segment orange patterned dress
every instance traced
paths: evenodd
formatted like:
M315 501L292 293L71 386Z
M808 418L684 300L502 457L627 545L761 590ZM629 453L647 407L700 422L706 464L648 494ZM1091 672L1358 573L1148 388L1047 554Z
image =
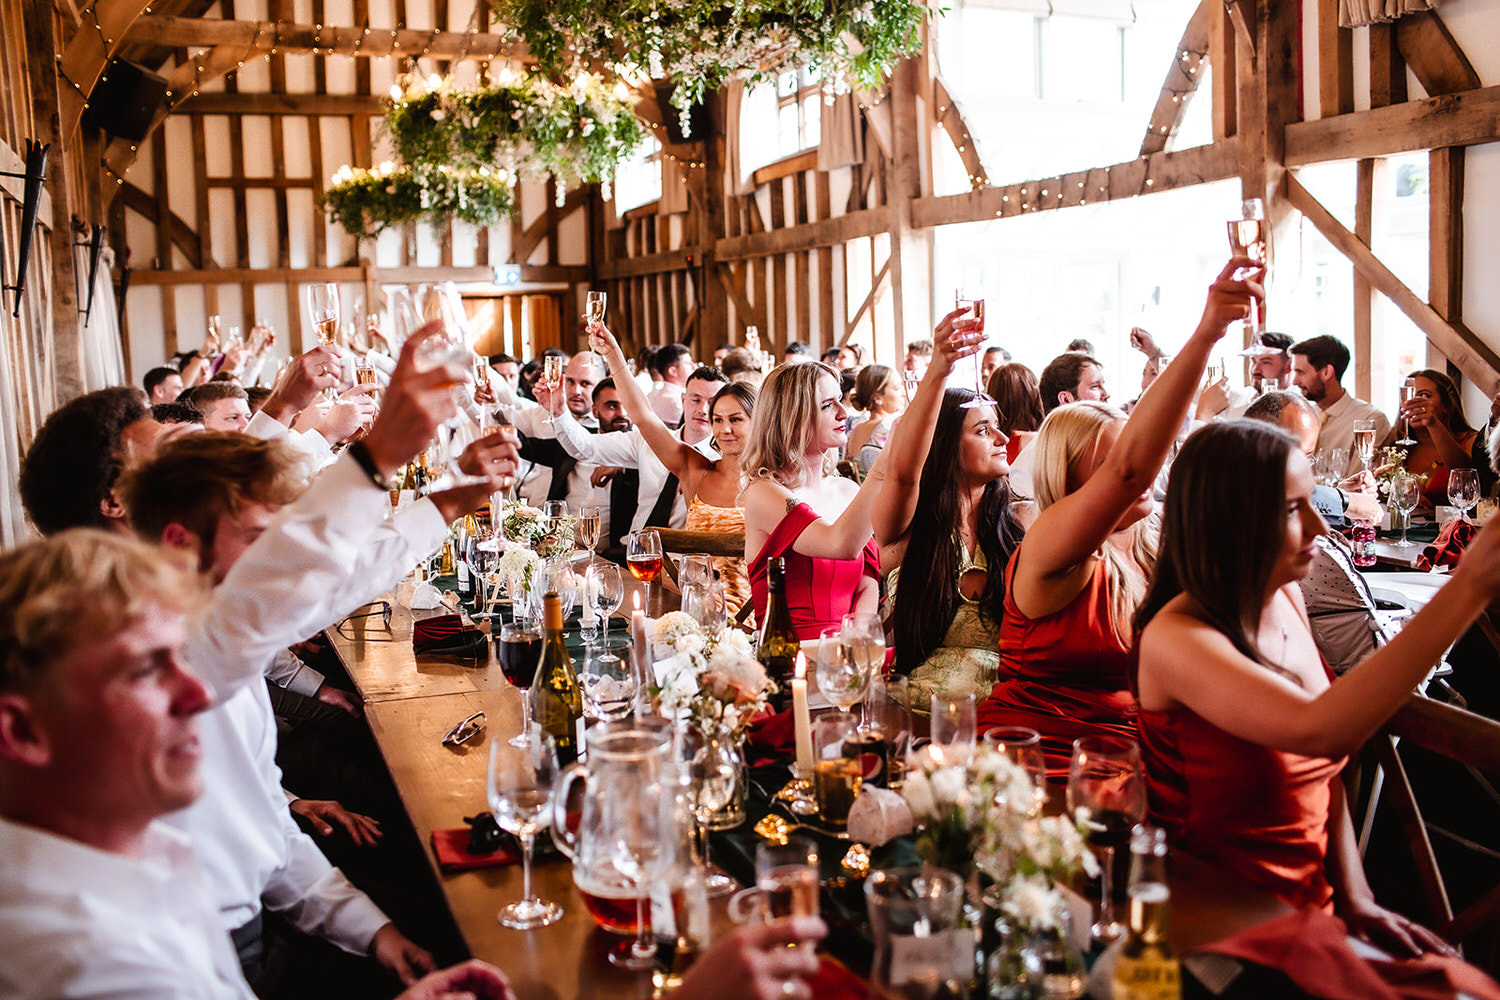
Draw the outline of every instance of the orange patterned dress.
M685 525L686 530L697 531L745 534L744 510L738 507L721 507L708 504L695 497L688 502ZM716 557L710 559L724 592L726 611L731 617L752 597L744 558Z

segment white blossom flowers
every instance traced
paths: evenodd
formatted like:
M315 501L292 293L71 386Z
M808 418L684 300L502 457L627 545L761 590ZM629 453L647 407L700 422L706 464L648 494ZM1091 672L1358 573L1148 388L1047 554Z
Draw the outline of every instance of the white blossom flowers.
M747 638L737 630L727 629L716 633L706 630L685 612L670 612L656 621L650 640L658 683L661 712L669 717L684 718L705 734L726 736L735 741L741 740L751 719L763 709L774 687L761 664L755 659Z

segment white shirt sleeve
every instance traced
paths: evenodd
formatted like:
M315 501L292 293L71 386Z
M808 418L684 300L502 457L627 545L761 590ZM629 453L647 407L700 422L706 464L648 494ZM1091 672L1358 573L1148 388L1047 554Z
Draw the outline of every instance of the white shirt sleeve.
M332 865L313 841L297 825L288 808L281 812L286 846L286 863L272 874L263 891L262 900L266 907L282 915L304 933L324 938L347 952L359 955L370 954L374 934L391 920L365 894L350 883L345 875Z
M566 411L555 419L553 428L565 451L578 461L604 466L613 466L638 469L644 440L638 430L590 433L578 422L571 412Z
M267 678L278 686L288 691L311 698L321 686L324 680L324 675L307 665L289 650L284 648L277 651L270 666L266 672Z

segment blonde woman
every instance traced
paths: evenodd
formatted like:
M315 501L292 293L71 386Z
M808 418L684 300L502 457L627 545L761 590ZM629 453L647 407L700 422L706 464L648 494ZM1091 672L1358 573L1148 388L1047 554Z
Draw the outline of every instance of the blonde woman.
M879 562L870 520L870 507L882 477L878 468L859 486L833 473L830 454L847 443L845 408L838 373L820 361L777 366L764 381L750 426L749 440L741 456L741 468L748 483L740 497L745 516L749 579L758 620L764 620L769 559L784 559L785 594L793 626L802 640L812 639L853 611L876 613L878 601Z
M1237 268L1252 266L1248 259L1231 259L1210 289L1202 320L1171 366L1145 391L1130 418L1104 402L1088 401L1060 406L1046 417L1033 445L1037 517L1007 565L1000 637L1000 677L980 712L980 728L1021 724L1041 732L1050 775L1066 774L1073 740L1084 735L1136 735L1135 702L1128 689L1132 618L1144 595L1157 553L1151 490L1197 390L1212 349L1230 322L1247 316L1252 299L1262 296L1258 283L1233 278Z
M862 368L856 378L852 399L855 407L866 412L867 418L855 426L849 435L846 455L859 461L862 470L867 472L873 463L873 454L867 462L862 451L867 445L880 450L886 446L896 419L905 409L904 383L896 378L894 370L884 365L873 364Z

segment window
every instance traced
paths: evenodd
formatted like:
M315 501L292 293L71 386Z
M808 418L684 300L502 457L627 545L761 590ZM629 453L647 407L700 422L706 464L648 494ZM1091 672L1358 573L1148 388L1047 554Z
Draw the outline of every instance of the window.
M621 165L616 173L614 184L615 212L621 215L631 209L658 200L662 192L661 146L656 138L649 135L630 160Z
M745 91L741 104L739 137L740 167L745 179L756 169L818 145L820 138L821 116L823 97L819 78L815 70L805 68L786 70L778 75L773 84L763 83Z

